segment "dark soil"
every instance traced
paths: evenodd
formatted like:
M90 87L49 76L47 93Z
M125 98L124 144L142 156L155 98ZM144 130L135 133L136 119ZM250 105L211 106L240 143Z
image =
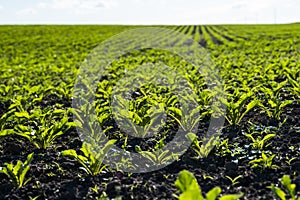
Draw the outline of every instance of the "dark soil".
M202 47L206 47L207 45L207 41L206 40L202 38L199 42L199 46L200 44Z
M212 42L217 45L221 45L224 43L222 41L218 39L209 31L208 30L206 27L205 28L207 32L210 36L212 41L214 41Z
M238 38L248 41L251 39L238 35L234 35L233 33L230 33L231 36L235 38ZM218 26L218 30L219 28L220 32L218 33L222 34L221 31L225 31L225 32L229 31L224 27L222 26Z
M230 37L225 35L219 31L217 31L217 30L213 28L213 31L227 40L231 42L235 41L234 40L234 39Z
M75 129L70 130L60 137L54 145L46 150L39 150L26 140L17 136L10 136L0 141L0 167L6 162L24 161L29 153L35 153L30 169L26 177L32 178L23 188L14 188L8 179L4 174L0 174L0 199L27 199L39 196L39 199L94 199L104 192L111 198L120 196L124 199L175 199L172 194L178 193L174 185L179 172L184 169L193 172L201 186L204 193L216 186L221 186L222 194L229 193L245 193L244 199L274 199L274 194L266 187L272 184L280 185L279 179L285 174L290 175L293 182L297 184L297 191L300 191L300 164L299 153L300 135L298 130L300 126L299 119L300 108L299 104L294 104L287 107L281 117L289 119L278 129L278 123L256 111L249 113L239 127L225 126L221 139L228 139L231 150L238 147L242 148L244 152L233 155L216 148L211 152L207 158L197 159L195 153L191 148L177 161L158 171L140 174L129 174L107 168L102 174L93 177L85 173L77 162L71 159L59 156L61 151L67 149L80 149L82 143ZM275 169L265 169L251 168L250 157L258 158L261 152L253 151L249 146L250 140L242 134L249 131L250 122L254 123L258 130L273 127L272 132L276 133L276 137L272 139L272 144L263 149L277 155L273 162L279 167ZM226 176L235 177L242 175L238 182L234 187ZM297 157L289 165L286 158ZM207 127L203 127L198 133L206 131ZM200 124L207 126L207 121ZM71 102L63 102L68 106Z

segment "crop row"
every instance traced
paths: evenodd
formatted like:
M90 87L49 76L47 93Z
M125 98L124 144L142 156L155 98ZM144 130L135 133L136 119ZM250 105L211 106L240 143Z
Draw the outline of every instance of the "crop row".
M174 184L182 194L175 190L169 191L178 199L216 199L221 192L221 187L210 187L220 183L225 179L230 182L228 188L222 188L224 194L220 199L254 198L246 187L236 187L244 179L255 180L258 175L279 172L275 175L279 181L266 184L270 192L282 199L288 198L295 199L300 194L296 192L295 178L299 175L298 160L300 153L299 139L300 71L298 26L266 26L238 27L225 26L181 26L172 28L190 36L210 53L214 65L206 67L209 74L219 73L221 78L216 84L222 88L210 87L205 78L207 71L202 74L190 64L177 55L161 50L148 49L129 53L120 57L109 65L98 82L96 90L85 96L95 96L95 101L78 110L71 107L74 92L80 92L83 87L89 91L90 85L82 83L82 88L73 89L80 65L87 55L98 43L115 34L132 27L112 26L54 27L1 27L2 44L0 63L3 67L0 70L0 148L1 184L5 184L9 181L18 188L30 187L37 195L45 198L43 186L33 182L39 182L39 177L26 177L32 167L57 168L56 172L48 172L46 176L65 177L62 158L74 164L79 170L74 172L73 177L100 177L108 188L109 183L103 178L105 173L120 173L129 180L132 174L124 172L120 169L144 168L146 172L148 166L174 162L189 166L189 170L204 166L206 174L192 174L187 171L165 174L167 184ZM147 69L136 74L136 67L149 62L157 64L162 63L169 66L187 81L194 93L184 93L186 99L195 101L198 105L191 109L189 104L180 103L178 98L168 86L151 84L151 78L170 76L165 69L158 75ZM191 147L181 157L181 152L175 153L163 148L174 138L178 129L186 132L186 139L191 142ZM225 117L225 124L218 132L217 137L205 142L203 138L212 117ZM110 160L115 161L122 153L113 150L115 145L125 152L135 152L147 161L138 165L126 157L109 165L103 163L105 156L109 155ZM196 48L170 30L168 42L154 35L148 39L149 43L171 43L175 45L190 45L190 51ZM212 164L209 160L215 160L236 166L243 167L244 171L213 174ZM141 82L148 82L126 96L123 89L131 86L130 82L120 80L125 75L136 78ZM77 140L82 139L82 133L88 135L85 141L70 147L64 139L73 136L75 131ZM4 145L8 142L26 144L21 152L12 150ZM211 181L202 191L196 180ZM58 161L45 163L47 152ZM110 192L109 199L116 190L102 189L102 196ZM128 41L113 41L116 49ZM224 107L212 104L216 97ZM94 188L93 197L101 195ZM135 184L131 189L138 188L143 187ZM113 110L113 100L118 103ZM189 165L187 159L194 164ZM158 132L154 137L152 132ZM282 146L277 145L284 141ZM96 115L91 114L95 110Z

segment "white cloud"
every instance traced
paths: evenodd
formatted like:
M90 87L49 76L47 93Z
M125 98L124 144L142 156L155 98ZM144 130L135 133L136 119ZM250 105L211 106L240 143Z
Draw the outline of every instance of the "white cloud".
M274 1L270 0L263 0L265 1L257 0L250 0L252 1L246 0L236 0L233 4L231 9L242 10L253 12L257 12L264 9L269 8L274 6Z
M243 3L240 3L232 5L232 9L239 10L247 7L247 5Z
M100 9L104 8L108 8L114 5L115 4L106 0L51 0L53 1L49 3L43 2L39 3L38 6L40 8L49 8L57 10L65 10L71 13L83 14L88 13L94 13L99 11Z
M3 9L3 6L0 5L0 10Z
M18 15L33 15L37 14L37 10L34 8L27 8L20 10L15 13Z

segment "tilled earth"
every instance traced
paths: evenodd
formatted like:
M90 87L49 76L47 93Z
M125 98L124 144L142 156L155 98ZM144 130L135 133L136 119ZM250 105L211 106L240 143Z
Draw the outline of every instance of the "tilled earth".
M231 127L225 124L221 140L228 139L230 152L215 147L207 158L198 159L191 147L179 160L160 170L148 173L130 174L107 168L100 175L92 176L85 173L77 161L60 156L60 151L68 149L75 149L79 151L82 143L75 129L70 130L60 137L54 145L46 150L38 150L26 140L18 136L9 136L0 141L0 167L6 162L24 161L29 153L34 152L34 157L29 171L26 177L31 179L23 188L15 188L4 174L0 174L0 199L30 199L38 196L38 199L96 199L105 193L110 199L118 197L125 199L176 199L172 194L179 194L174 184L180 170L186 169L193 173L197 179L203 193L208 191L216 186L220 186L223 194L238 193L243 192L245 196L241 199L276 199L269 187L273 183L282 188L279 179L285 174L290 175L293 183L297 185L296 190L300 196L300 135L299 131L300 125L300 104L294 103L285 109L282 118L288 120L282 125L279 121L273 120L255 110L247 114L240 127ZM250 160L262 156L260 151L251 149L251 141L244 135L252 124L257 130L271 129L269 130L277 135L269 141L270 145L262 149L266 152L271 152L276 155L273 162L278 167L274 169L267 169L251 168ZM202 127L198 133L205 132L209 123L209 119L201 123ZM237 184L233 185L226 176L233 178L242 175ZM288 164L290 158L295 159ZM69 101L64 103L70 105Z

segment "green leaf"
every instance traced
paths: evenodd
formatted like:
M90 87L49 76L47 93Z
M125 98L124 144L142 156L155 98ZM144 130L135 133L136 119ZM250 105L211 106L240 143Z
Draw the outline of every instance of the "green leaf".
M0 133L0 140L7 136L8 136L14 133L13 129L4 129L6 130L1 130Z
M264 154L266 153L262 152L262 159L264 160L268 160L268 157Z
M277 107L277 101L276 103L273 99L269 99L268 102L270 104L271 108L273 108Z
M206 194L206 200L215 200L217 197L221 192L221 188L220 187L216 187L212 189Z
M16 117L17 116L19 118L25 118L29 119L30 117L28 113L29 112L23 111L21 112L16 112L14 113Z
M282 102L281 103L279 107L280 111L281 110L287 106L288 105L292 104L294 101L292 100L286 100Z
M286 200L286 195L284 191L279 188L273 186L275 185L273 184L269 187L273 192L274 194L278 196L281 200Z
M281 182L286 189L287 187L287 189L292 197L296 196L295 195L296 184L292 184L291 181L290 177L288 175L284 175L281 180Z
M278 91L285 86L288 81L289 80L287 80L280 82L277 86L277 87L272 90L275 92L277 92Z
M175 107L170 107L169 110L170 111L174 113L175 114L177 115L175 116L180 118L182 115L182 113L180 109Z
M255 142L256 141L252 135L250 134L246 134L244 135L252 140L252 142Z
M196 139L197 141L197 135L193 133L191 133L191 132L187 134L187 136L193 143Z
M149 160L154 163L156 163L157 159L156 155L153 153L149 151L143 151L139 152L140 154Z
M60 109L55 109L55 110L51 112L54 114L63 114L67 112L66 110Z
M244 196L244 194L242 193L238 194L232 194L224 195L219 198L219 200L237 200Z
M179 176L175 182L175 186L184 194L180 195L180 198L178 199L182 200L186 199L187 200L204 200L204 199L201 193L201 190L196 179L193 174L186 170L184 170L180 172Z
M245 115L256 106L260 103L259 102L258 100L252 100L247 106L245 111L243 112L239 118L237 123L239 124Z
M263 139L265 141L266 141L276 136L276 134L270 134L266 135Z
M76 158L77 156L77 154L75 150L65 150L61 152L61 155L64 156L70 156L68 157Z

